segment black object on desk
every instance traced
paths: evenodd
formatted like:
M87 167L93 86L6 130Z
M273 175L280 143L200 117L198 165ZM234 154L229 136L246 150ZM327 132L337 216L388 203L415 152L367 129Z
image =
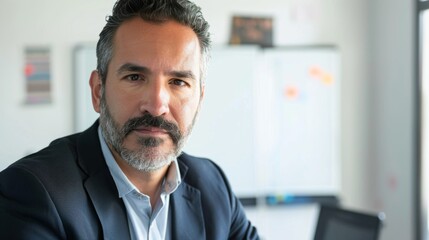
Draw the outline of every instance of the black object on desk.
M315 233L314 240L377 240L380 232L381 223L384 218L384 214L374 215L347 210L336 207L322 205L320 211L317 225Z

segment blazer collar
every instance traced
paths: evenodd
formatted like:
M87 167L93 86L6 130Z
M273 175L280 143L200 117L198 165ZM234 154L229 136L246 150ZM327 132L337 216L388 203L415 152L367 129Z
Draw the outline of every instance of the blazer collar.
M189 167L181 161L179 156L178 162L182 178L182 182L176 191L172 194L170 199L169 222L173 239L205 239L206 237L204 220L203 215L200 191L190 185L184 180Z
M104 239L130 239L128 220L125 207L122 200L119 197L117 189L113 179L109 171L102 154L97 131L99 124L97 120L90 128L79 135L77 142L77 146L78 162L83 171L88 175L84 182L84 186L93 204L102 226Z

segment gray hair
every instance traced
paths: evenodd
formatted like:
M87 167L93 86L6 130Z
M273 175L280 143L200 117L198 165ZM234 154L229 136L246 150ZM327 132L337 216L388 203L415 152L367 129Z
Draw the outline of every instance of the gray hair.
M209 25L202 15L201 8L187 0L118 0L113 7L112 15L106 18L107 22L100 34L96 52L97 56L97 70L104 86L106 80L108 67L113 54L113 44L114 36L119 26L125 21L135 17L141 17L143 20L156 23L161 23L170 20L172 20L189 27L195 32L199 40L202 56L202 62L200 71L201 77L200 81L202 86L204 80L210 51L210 40Z

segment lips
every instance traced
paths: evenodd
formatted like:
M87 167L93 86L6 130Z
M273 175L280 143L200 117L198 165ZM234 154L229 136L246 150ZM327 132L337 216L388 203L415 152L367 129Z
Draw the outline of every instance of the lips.
M155 127L143 126L141 126L134 129L134 131L135 131L148 134L158 134L156 135L163 134L168 134L168 131L164 129Z

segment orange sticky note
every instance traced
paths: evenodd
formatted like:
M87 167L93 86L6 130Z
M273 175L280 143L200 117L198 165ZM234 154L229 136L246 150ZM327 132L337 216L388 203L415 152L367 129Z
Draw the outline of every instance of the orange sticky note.
M292 86L287 86L285 89L284 93L285 97L289 99L293 99L297 97L298 95L298 89L296 87Z
M333 78L329 73L328 75L327 73L323 75L322 82L325 84L329 85L333 83Z

